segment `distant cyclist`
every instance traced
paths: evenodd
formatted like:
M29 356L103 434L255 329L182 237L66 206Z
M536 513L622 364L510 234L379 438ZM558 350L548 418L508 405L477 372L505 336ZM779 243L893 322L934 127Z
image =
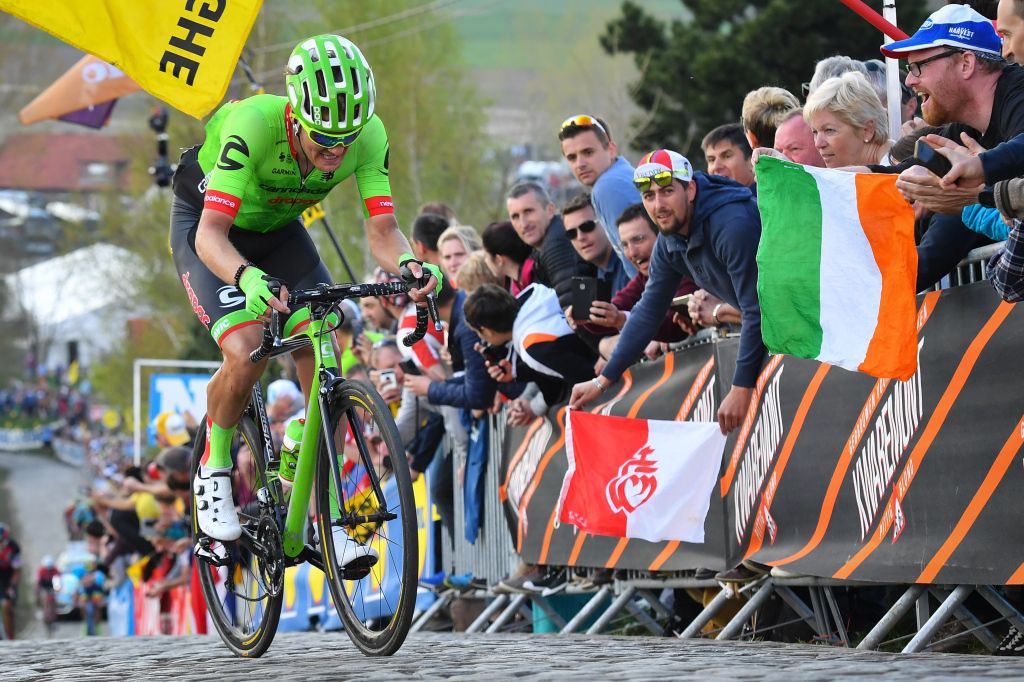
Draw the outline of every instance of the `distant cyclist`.
M0 521L0 617L2 617L3 630L9 639L14 639L15 621L15 609L17 598L17 588L20 577L21 561L20 548L17 542L12 538L9 527Z
M431 273L427 286L409 293L416 303L441 284L438 267L415 260L395 217L389 178L389 147L384 124L374 113L376 93L371 68L358 48L342 36L323 34L301 41L290 54L285 77L287 96L259 95L223 105L206 124L206 142L184 152L174 179L170 238L175 263L194 312L219 346L225 362L209 383L206 449L194 482L198 523L203 532L220 542L236 540L241 531L232 499L230 442L253 385L264 372L265 363L251 364L248 354L261 344L261 321L270 307L289 315L284 330L288 335L308 322L308 309L292 314L286 306L286 287L276 299L267 285L270 277L297 289L332 281L299 217L304 209L322 200L336 186L354 174L361 195L369 250L383 268L397 273L406 263L414 276ZM343 566L357 560L369 567L378 558L374 549L347 542ZM307 400L312 377L312 350L293 354Z

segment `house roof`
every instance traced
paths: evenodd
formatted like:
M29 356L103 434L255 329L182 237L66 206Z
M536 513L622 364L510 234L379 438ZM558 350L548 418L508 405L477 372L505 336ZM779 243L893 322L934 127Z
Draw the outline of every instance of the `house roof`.
M97 191L120 185L126 180L132 140L103 134L73 133L58 134L40 133L10 135L0 148L0 189L67 191Z
M113 244L99 243L38 263L3 277L8 291L17 296L20 309L31 313L40 325L54 325L76 316L93 312L112 304L127 305L133 300L134 283L143 269L139 258L127 250Z

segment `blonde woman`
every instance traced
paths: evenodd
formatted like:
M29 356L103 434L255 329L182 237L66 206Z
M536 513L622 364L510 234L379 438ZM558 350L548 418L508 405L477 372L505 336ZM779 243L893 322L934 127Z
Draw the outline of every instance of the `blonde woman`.
M873 88L863 74L856 72L846 72L839 76L828 79L810 94L804 107L804 118L812 129L815 145L828 168L838 168L888 163L888 155L891 145L888 135L888 121L886 111Z
M453 225L445 230L438 238L438 250L441 255L441 267L447 277L454 282L457 280L457 274L472 252L482 249L482 244L480 236L473 227L464 225Z
M502 285L502 280L496 276L487 261L487 253L481 249L471 253L458 270L459 276L458 285L460 289L468 294L483 284L488 284Z

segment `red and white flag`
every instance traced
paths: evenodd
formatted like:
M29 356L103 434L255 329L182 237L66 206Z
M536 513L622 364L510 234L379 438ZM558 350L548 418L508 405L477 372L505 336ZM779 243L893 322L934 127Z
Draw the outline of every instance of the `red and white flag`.
M675 540L696 543L704 542L704 527L712 492L720 470L726 439L715 422L681 422L633 419L571 410L568 414L566 449L569 465L561 490L559 519L591 534L644 539L651 541Z

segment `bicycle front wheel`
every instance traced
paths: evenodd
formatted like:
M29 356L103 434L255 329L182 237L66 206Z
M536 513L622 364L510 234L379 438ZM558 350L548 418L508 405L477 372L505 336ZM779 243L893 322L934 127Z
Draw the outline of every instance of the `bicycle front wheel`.
M266 651L275 636L283 601L283 552L279 530L269 517L260 513L259 490L267 488L266 469L262 436L247 412L239 423L231 450L236 453L232 485L243 533L239 541L223 543L204 537L199 529L194 507L192 511L193 538L198 539L202 548L196 558L196 567L208 611L220 637L232 652L241 657L259 657ZM193 481L205 448L205 430L201 429L197 435L192 464Z
M362 382L346 381L336 392L324 417L332 437L336 458L332 458L322 433L318 441L317 506L319 538L331 594L342 624L355 645L367 655L391 655L400 648L408 632L415 607L419 568L418 532L414 496L405 452L390 411L375 390ZM369 570L345 568L345 560L364 551L367 547L379 557Z

